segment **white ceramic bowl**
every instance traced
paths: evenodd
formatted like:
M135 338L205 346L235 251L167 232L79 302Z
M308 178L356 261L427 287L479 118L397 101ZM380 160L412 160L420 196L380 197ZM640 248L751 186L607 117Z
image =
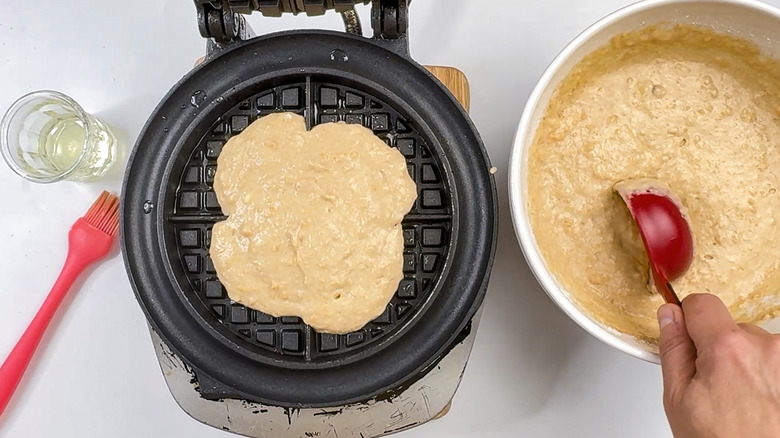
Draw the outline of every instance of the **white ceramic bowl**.
M626 353L649 362L659 363L658 355L646 345L629 336L620 333L602 324L581 310L546 265L541 255L532 230L527 209L527 186L526 181L528 150L533 141L536 130L551 97L560 82L577 62L591 52L605 44L616 35L658 23L688 23L711 27L718 31L749 39L767 54L780 58L780 10L758 1L748 0L647 0L636 3L612 13L590 27L572 41L554 60L545 72L530 96L521 119L510 157L509 174L509 192L512 217L516 233L526 258L538 281L557 305L583 328L602 341Z

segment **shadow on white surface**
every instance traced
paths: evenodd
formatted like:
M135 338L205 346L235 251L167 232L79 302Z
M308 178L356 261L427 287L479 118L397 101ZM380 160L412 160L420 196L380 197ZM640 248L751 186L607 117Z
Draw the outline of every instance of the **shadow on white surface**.
M491 370L480 375L467 374L464 386L481 385L486 387L479 393L486 397L480 404L491 407L482 411L479 421L486 432L510 418L529 418L537 415L544 410L549 399L556 390L562 370L569 367L573 353L588 335L575 326L552 302L537 283L526 263L515 237L510 218L505 189L500 191L500 207L502 212L497 253L485 308L483 320L469 367ZM505 178L501 177L497 182L500 188L505 187Z

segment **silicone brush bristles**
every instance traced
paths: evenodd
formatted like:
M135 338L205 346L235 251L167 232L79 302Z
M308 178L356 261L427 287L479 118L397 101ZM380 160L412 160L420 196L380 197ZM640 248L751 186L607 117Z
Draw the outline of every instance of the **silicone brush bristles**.
M104 190L84 216L83 219L92 226L111 236L115 236L118 231L119 198L116 196Z

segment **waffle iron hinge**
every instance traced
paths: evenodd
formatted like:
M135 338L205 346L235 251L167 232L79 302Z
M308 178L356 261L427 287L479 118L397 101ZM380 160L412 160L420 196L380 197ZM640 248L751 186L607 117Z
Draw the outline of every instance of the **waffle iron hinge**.
M372 25L374 32L374 37L384 39L397 39L406 37L408 25L408 3L412 0L373 0L372 9Z
M244 19L238 14L250 14L256 11L265 16L278 17L285 13L295 14L304 13L310 16L321 15L332 9L342 13L354 10L354 4L367 4L372 0L194 0L196 8L200 33L205 38L211 38L219 44L223 44L242 39L241 29Z
M411 0L373 0L372 5L371 17L375 41L389 49L406 56L409 56L409 45L407 36L408 22L408 6Z
M334 10L342 14L348 32L359 33L359 21L354 11L354 5L372 3L372 26L375 38L388 42L393 41L393 48L405 53L409 52L406 37L408 22L408 5L411 0L194 0L197 12L199 30L202 36L222 45L235 41L247 38L247 26L245 20L240 14L249 14L258 11L265 16L279 17L284 13L305 13L311 16L324 14L328 10Z

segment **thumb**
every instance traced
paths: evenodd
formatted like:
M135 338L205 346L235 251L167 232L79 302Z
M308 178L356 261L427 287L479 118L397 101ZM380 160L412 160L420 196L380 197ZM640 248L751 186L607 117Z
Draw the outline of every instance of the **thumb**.
M664 400L667 405L675 405L697 371L695 364L697 353L693 342L688 333L681 308L673 304L665 304L658 309L657 315L660 328L659 347L664 387Z

